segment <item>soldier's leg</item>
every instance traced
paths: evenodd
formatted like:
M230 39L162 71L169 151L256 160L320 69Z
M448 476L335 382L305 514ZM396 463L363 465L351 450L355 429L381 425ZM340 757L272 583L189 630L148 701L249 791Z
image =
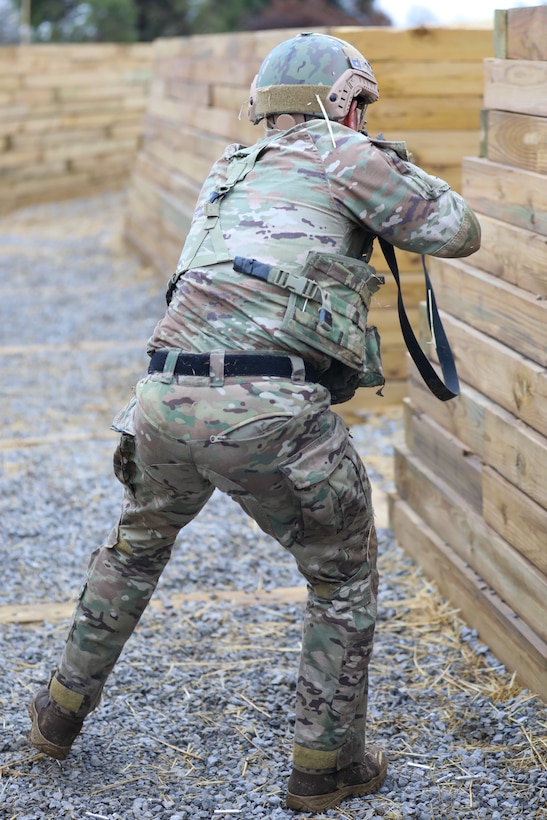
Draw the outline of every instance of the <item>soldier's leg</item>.
M294 763L303 769L336 769L363 758L367 696L367 671L372 649L378 581L376 561L377 553L370 485L364 466L351 443L346 426L317 392L309 395L306 409L290 420L253 421L225 435L205 453L210 461L207 473L215 484L232 496L264 529L292 552L309 585L309 601L305 619L302 654L297 691Z
M114 459L115 473L125 487L121 518L105 543L92 555L86 578L77 604L68 638L57 669L50 683L50 695L60 707L68 710L73 717L82 718L98 704L104 683L148 603L171 553L172 546L180 529L197 515L212 493L213 486L198 474L190 462L166 465L169 475L152 478L133 435L122 434Z

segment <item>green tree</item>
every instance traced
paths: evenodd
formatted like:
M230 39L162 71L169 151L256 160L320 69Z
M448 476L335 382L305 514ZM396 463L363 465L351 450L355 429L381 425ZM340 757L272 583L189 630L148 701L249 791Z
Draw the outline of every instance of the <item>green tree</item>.
M194 31L211 32L305 27L309 28L314 26L389 25L390 21L387 15L374 9L374 0L197 0L197 12L194 24Z
M243 29L243 22L248 18L261 13L269 4L272 0L219 0L198 0L195 7L195 14L192 24L193 33L216 33L230 31L237 31Z
M133 0L87 0L83 3L76 0L33 0L31 8L31 22L34 32L34 39L45 41L66 41L81 42L85 41L112 42L129 42L137 39L136 12Z
M213 33L229 31L337 25L389 25L389 19L385 14L374 9L375 0L84 0L32 0L32 23L35 39L51 41L151 41L159 37L185 36L196 33Z
M96 30L95 40L101 42L132 42L137 40L137 11L133 0L92 0L89 4L91 8L90 21Z
M133 0L136 8L138 36L140 41L150 41L160 37L168 37L185 36L193 33L192 20L194 9L196 5L196 0L152 0Z

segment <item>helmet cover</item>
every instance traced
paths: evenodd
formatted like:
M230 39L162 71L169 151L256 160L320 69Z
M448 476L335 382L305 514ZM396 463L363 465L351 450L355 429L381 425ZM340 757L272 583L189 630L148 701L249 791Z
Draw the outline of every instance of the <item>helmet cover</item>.
M349 111L353 99L358 98L365 104L374 102L379 98L378 87L371 66L355 47L345 41L325 34L304 33L283 42L274 48L263 61L251 87L248 114L250 120L256 124L271 114L296 113L313 116L321 116L325 113L332 120L342 120Z

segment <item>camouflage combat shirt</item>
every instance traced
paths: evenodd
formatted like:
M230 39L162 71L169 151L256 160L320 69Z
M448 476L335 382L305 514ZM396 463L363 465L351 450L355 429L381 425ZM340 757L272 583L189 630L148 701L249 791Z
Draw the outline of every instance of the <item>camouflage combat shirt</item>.
M475 217L463 198L444 181L425 172L408 160L404 143L383 143L337 123L316 119L282 132L270 132L256 146L264 148L249 171L220 201L220 221L225 259L243 256L281 267L302 265L310 249L359 257L368 234L382 235L395 246L408 251L446 257L467 256L480 246L480 234ZM278 331L287 303L287 291L249 275L234 272L231 260L188 268L193 257L191 249L203 223L204 207L214 191L224 184L231 165L244 146L231 144L213 167L201 190L189 233L177 269L187 271L179 280L170 306L149 340L149 351L172 346L191 352L206 352L212 349L298 352L321 369L328 367L329 358ZM201 251L214 253L213 239L205 238Z

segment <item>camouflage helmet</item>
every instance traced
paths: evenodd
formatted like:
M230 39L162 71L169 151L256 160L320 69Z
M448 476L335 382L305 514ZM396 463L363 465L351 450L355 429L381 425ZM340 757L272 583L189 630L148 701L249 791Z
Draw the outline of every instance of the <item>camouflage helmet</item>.
M256 124L269 115L286 113L322 116L325 112L332 120L342 120L349 111L353 99L357 98L364 104L375 102L379 96L377 83L369 63L354 46L333 36L317 33L304 33L280 43L266 56L251 86L248 113L249 119Z

